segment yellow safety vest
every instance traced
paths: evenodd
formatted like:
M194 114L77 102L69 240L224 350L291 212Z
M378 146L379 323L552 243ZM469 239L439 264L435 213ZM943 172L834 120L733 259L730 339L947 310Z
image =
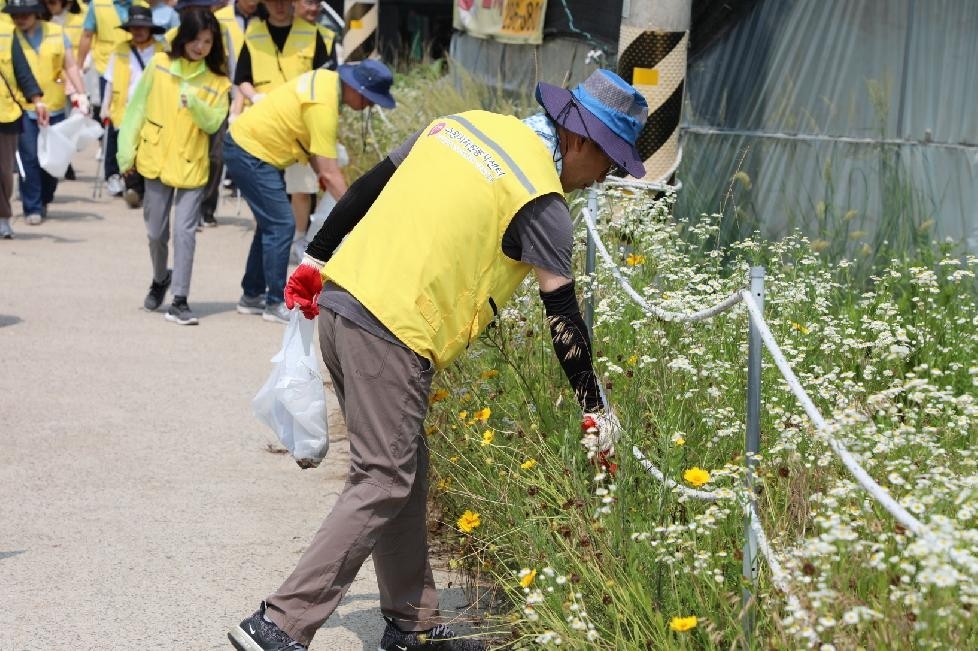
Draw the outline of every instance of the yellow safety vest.
M171 70L173 63L167 53L157 53L146 67L153 70L152 86L146 100L146 114L139 134L136 161L136 169L144 178L159 179L163 184L176 188L197 188L206 184L209 168L209 136L196 125L188 109L180 105L179 97L183 84L200 99L212 106L226 96L230 88L230 80L222 75L216 75L204 66L200 73L188 79L182 79Z
M119 44L127 42L132 38L129 32L119 28L121 22L114 4L112 0L92 0L91 6L95 13L96 29L94 36L94 44L91 50L93 62L99 75L104 75L111 54Z
M80 12L78 13L67 12L63 26L64 31L68 38L72 46L73 53L77 58L80 41L83 31L84 20L87 13L87 3L83 2L79 2ZM79 67L84 63L80 61L77 61Z
M311 71L315 52L317 27L300 18L295 18L282 52L278 52L267 28L265 21L257 20L250 22L245 36L251 59L253 85L258 93L267 93L306 72Z
M20 104L25 101L16 81L12 58L12 46L15 29L11 23L0 23L0 72L3 78L0 82L0 123L8 124L17 121L23 112Z
M109 109L109 116L113 125L117 128L121 127L129 97L129 86L132 79L132 73L130 62L131 42L118 45L114 53L115 61L113 71L112 92ZM165 51L166 46L153 38L152 42L156 53ZM143 62L147 68L151 65L151 60Z
M318 104L334 107L338 114L340 102L340 84L338 72L320 69L306 73L278 88L260 102L241 114L231 125L229 129L231 136L239 146L253 156L279 169L284 169L294 163L304 163L308 162L311 138L309 131L302 119L303 105Z
M544 194L563 193L552 156L534 132L516 118L480 111L473 111L438 119L428 125L363 219L354 228L322 270L323 279L335 282L351 293L407 347L432 361L436 368L445 368L493 319L497 307L506 303L532 267L508 257L502 251L502 238L514 215L529 201Z
M62 75L65 57L64 32L60 26L39 20L37 28L42 30L42 37L39 50L35 51L20 31L16 32L26 59L44 95L43 100L50 112L62 111L66 105L66 97ZM27 110L34 111L34 104L25 102L24 106Z
M233 4L224 7L213 13L223 27L223 32L225 44L225 51L228 58L228 62L229 72L233 73L237 61L240 55L241 49L245 40L245 35L238 23L234 11Z

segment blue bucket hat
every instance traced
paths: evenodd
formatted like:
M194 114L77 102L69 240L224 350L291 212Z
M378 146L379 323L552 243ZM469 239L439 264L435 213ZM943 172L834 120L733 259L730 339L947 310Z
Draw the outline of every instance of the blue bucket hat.
M613 72L599 68L574 89L568 90L542 82L538 83L536 90L536 99L551 119L572 132L593 140L612 161L636 178L644 177L645 171L643 161L635 145L648 116L648 105L644 97L633 87Z
M357 92L375 104L385 108L394 108L396 104L390 90L393 80L391 72L382 62L370 59L357 63L341 64L337 71L343 81Z

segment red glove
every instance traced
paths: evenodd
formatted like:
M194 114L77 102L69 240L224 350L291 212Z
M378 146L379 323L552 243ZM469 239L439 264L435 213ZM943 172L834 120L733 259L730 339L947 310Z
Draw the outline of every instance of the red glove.
M322 277L319 269L315 266L303 262L296 269L287 281L284 292L286 307L291 309L297 305L306 319L314 319L319 313L318 298L322 288Z

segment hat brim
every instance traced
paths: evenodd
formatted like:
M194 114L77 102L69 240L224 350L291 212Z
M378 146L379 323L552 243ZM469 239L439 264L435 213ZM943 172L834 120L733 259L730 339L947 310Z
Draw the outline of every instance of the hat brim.
M619 136L579 102L570 91L544 82L539 82L536 89L536 100L554 121L570 131L593 140L612 161L636 179L646 175L643 160L636 147Z
M37 5L33 7L29 6L28 7L12 6L8 4L3 8L3 12L12 15L27 15L31 14L38 15L43 15L45 8L41 5Z
M129 23L117 26L120 29L122 29L128 32L132 28L137 28L141 27L145 28L149 28L152 34L163 34L167 31L165 27L151 23L145 23L141 21L134 23Z
M353 66L340 66L337 72L345 83L358 93L370 100L374 104L386 108L395 108L396 104L395 100L389 92L385 94L375 92L362 87L355 78L353 72Z

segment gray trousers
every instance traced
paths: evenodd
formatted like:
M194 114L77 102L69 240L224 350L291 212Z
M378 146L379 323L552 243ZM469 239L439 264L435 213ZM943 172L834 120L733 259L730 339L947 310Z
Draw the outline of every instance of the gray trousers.
M175 189L162 183L157 179L145 179L145 192L143 202L144 221L147 232L154 281L161 283L166 280L171 225L170 220L171 205L175 205L173 224L173 258L171 291L174 296L188 296L196 243L196 228L200 218L200 207L204 188Z
M0 133L0 218L12 218L13 175L15 171L15 157L18 145L18 133Z
M353 323L324 308L319 317L319 332L323 359L332 378L335 391L347 424L350 446L350 470L344 489L290 576L274 595L267 597L267 616L295 640L306 645L336 608L363 564L372 553L377 579L382 613L398 622L403 630L426 630L438 622L438 598L428 557L426 511L429 455L423 430L433 372L430 362L404 348L371 335Z

